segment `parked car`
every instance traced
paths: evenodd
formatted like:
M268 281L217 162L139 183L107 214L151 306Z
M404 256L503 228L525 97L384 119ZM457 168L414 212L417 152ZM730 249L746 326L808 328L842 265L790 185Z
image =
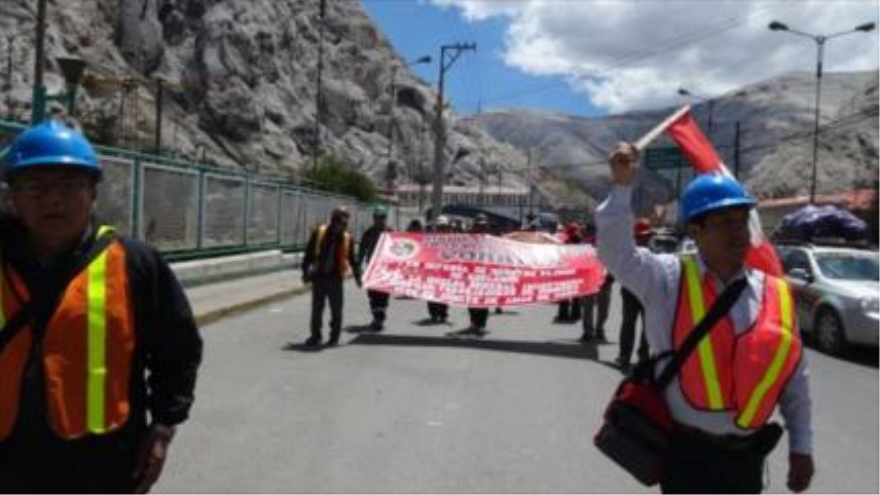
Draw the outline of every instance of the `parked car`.
M801 330L819 349L831 354L842 353L850 344L878 346L878 324L880 313L878 305L880 271L877 251L847 247L820 246L809 244L780 244L777 248L787 279L791 285Z

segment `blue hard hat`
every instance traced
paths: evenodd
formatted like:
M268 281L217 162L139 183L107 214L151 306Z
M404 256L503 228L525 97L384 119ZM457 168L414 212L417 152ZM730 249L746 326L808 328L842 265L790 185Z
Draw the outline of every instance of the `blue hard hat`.
M3 173L12 174L37 166L59 165L78 168L97 177L101 177L101 168L97 155L88 141L80 132L60 122L50 119L31 128L20 134L13 142L9 149L2 167Z
M721 174L702 174L692 181L685 190L681 199L681 218L685 224L690 223L697 216L718 210L736 206L755 207L756 201L748 193L737 180L729 176Z

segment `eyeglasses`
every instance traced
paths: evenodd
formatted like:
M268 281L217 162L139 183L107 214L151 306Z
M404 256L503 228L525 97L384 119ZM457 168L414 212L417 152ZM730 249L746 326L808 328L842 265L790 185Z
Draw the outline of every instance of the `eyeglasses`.
M84 178L75 178L50 181L36 180L23 180L15 181L12 186L13 191L31 198L36 198L53 193L57 193L66 196L71 196L86 190L92 186L92 181Z

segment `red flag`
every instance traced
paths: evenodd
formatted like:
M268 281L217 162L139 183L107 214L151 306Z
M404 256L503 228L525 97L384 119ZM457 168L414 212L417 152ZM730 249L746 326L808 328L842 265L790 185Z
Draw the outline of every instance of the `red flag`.
M687 157L697 173L717 173L731 175L708 140L699 128L688 110L670 124L666 130ZM780 262L773 246L764 236L756 209L751 209L749 222L752 246L747 255L745 262L749 267L777 276L782 276L783 272Z

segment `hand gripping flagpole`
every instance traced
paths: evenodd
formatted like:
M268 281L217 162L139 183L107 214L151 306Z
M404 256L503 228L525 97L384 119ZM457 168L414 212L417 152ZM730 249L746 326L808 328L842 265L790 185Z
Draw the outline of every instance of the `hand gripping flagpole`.
M685 105L645 134L638 140L634 144L635 148L640 152L642 151L661 134L674 122L686 113L690 111L690 105Z

